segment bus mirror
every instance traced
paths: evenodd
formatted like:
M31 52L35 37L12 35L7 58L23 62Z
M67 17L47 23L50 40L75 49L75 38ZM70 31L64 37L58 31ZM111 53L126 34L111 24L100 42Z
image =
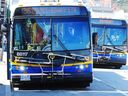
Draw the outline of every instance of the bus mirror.
M97 45L98 38L98 34L94 32L92 35L92 41L93 45Z
M1 31L3 32L7 32L7 27L2 24L1 27Z

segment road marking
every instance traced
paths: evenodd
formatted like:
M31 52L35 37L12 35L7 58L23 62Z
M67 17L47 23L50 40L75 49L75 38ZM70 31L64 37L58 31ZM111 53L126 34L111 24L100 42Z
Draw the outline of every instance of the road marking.
M94 80L101 82L102 82L102 80L94 77Z
M110 87L116 90L113 92L120 93L125 96L128 96L128 94L125 93L128 93L128 91L123 91L118 89L111 85L108 85L110 84L100 79L94 77L94 80L101 82ZM105 91L101 91L99 92L103 92ZM109 91L108 90L108 92L109 92ZM112 92L112 91L111 90L111 92Z
M128 94L126 94L126 92L119 90L116 91L119 93L120 93L125 96L128 96Z
M91 90L88 91L88 90L83 90L83 91L73 91L74 90L70 91L70 90L56 90L56 91L61 91L63 93L63 92L69 92L74 94L81 94L81 93L105 93L105 94L117 94L117 93L123 94L124 96L128 96L128 94L126 94L126 93L128 93L128 91L120 91L120 90L115 90L115 91L101 91L101 90L98 90L98 91L91 91ZM43 93L48 91L48 92L52 92L53 90L19 90L19 91L14 91L13 93L15 94L15 93L22 93L23 92L23 93ZM55 92L55 89L54 92ZM124 94L125 93L125 94Z
M114 93L112 94L117 93L115 94L119 93L124 94L122 95L128 96L128 94L125 94L121 92L123 91L120 92L119 90L113 91L100 91L102 90L97 91L93 91L89 90L89 91L84 90L82 91L69 91L72 93L76 93L77 94L85 92L88 93ZM122 92L128 93L128 91L124 91Z

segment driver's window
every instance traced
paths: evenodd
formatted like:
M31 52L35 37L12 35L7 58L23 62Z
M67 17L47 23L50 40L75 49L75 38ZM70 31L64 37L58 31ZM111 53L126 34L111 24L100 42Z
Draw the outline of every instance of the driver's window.
M28 44L28 50L36 50L40 51L43 47L47 45L48 41L47 36L47 32L48 28L47 30L45 25L43 25L43 22L40 22L43 20L39 19L29 19L31 20L27 21L27 25L29 28L27 29L31 29L29 31L31 39L31 43Z

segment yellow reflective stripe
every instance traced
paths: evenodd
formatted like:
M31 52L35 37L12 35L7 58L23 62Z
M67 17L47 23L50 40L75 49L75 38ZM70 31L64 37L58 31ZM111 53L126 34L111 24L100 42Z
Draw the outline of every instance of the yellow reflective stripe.
M73 66L80 65L84 65L93 64L93 61L89 61L87 62L82 62L76 63L66 64L62 64L62 66Z
M41 66L44 67L52 67L50 65L46 65L38 64L29 64L21 63L11 62L12 65L19 66L24 66L37 67ZM83 65L93 64L93 61L88 61L90 62L81 62L75 63L65 64L60 65L62 66L70 66Z
M26 64L28 63L24 64L26 63L21 63L11 62L12 65L19 66L24 66L37 67L41 66L44 67L51 67L49 65L45 65L37 64Z
M113 53L109 52L111 53L107 53L105 53L106 54L108 54L112 53L110 54L128 54L127 52L119 52L115 53L117 52ZM105 52L93 52L93 54L98 54L96 53L101 54L103 53L104 54L104 53Z

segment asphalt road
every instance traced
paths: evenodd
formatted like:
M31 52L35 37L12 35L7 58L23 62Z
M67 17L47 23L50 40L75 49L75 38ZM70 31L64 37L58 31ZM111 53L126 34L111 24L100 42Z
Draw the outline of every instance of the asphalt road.
M1 64L0 65L0 96L128 96L128 66L124 66L120 69L108 69L94 68L94 79L90 86L90 87L85 88L75 87L77 88L58 89L50 90L46 89L42 90L23 90L11 91L10 88L9 81L6 80L6 64L4 64L5 62ZM5 74L2 74L3 73Z

